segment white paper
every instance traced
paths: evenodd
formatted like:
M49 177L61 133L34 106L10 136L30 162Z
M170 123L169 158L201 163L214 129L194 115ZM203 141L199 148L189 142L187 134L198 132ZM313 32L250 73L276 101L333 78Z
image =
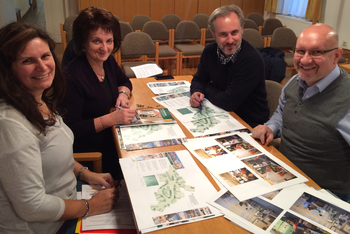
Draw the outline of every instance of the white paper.
M131 68L135 74L136 78L145 78L154 76L162 73L163 71L157 64L149 63L151 64L147 64L131 67Z
M347 218L350 210L350 204L343 201L321 191L318 191L303 184L299 184L291 187L285 188L278 192L270 199L264 196L253 198L242 202L238 200L231 194L227 191L220 191L207 202L221 210L229 220L253 233L349 233L349 219Z
M147 83L147 85L151 90L154 94L158 95L161 94L178 93L189 92L190 90L190 82L186 81L170 81L168 82L151 82Z
M146 125L142 126L124 127L119 129L121 133L124 145L139 143L146 142L150 142L160 140L164 140L182 138L186 137L181 129L178 124L161 124L157 125Z
M107 213L92 216L88 216L87 218L82 219L82 230L84 231L88 230L111 229L135 229L135 226L133 218L132 210L126 187L123 180L119 189L119 197L115 208L111 211ZM92 195L101 189L103 189L99 186L82 185L82 198L86 199L90 199Z
M241 129L245 129L244 125L242 124L234 118L227 112L222 114L215 116L188 122L182 122L182 123L190 132L194 137L204 136L214 134L225 134L229 131L233 131Z
M136 220L138 227L142 233L179 224L183 224L191 220L201 220L205 217L214 217L222 214L214 208L208 205L205 201L217 192L210 182L196 164L187 150L171 152L160 153L120 159L120 164L126 181Z
M189 139L184 145L231 193L240 200L244 200L276 190L293 185L306 182L306 178L283 162L268 152L253 139L250 135L243 133L234 133L225 135L205 138Z

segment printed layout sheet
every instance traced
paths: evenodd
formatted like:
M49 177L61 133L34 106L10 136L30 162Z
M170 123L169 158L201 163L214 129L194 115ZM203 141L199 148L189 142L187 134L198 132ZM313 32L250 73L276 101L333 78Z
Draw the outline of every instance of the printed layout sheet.
M119 159L120 163L127 186L132 205L139 230L143 233L195 221L199 221L205 219L222 215L218 210L206 203L206 201L216 194L216 190L197 165L187 150L167 152Z
M113 210L107 213L98 215L90 216L86 218L82 219L82 231L92 230L113 229L134 229L135 231L135 226L133 218L132 210L126 187L123 180L119 189L119 196L118 200L117 205ZM82 199L89 199L97 192L102 189L100 186L93 186L84 184L82 187Z
M190 97L190 93L178 93L171 95L171 94L154 97L153 98L156 102L168 108L171 113L189 130L194 137L198 137L203 136L214 134L230 132L242 129L246 128L238 121L232 117L229 113L222 109L212 104L206 99L204 99L202 107L202 114L199 108L195 108L191 107L189 103Z
M240 201L228 191L221 190L207 202L216 207L225 214L225 217L245 229L253 233L270 233L274 234L279 233L287 234L292 233L310 233L314 234L329 233L350 233L350 204L343 201L321 190L317 191L304 184L299 184L244 201Z
M149 142L158 142L168 140L186 138L185 134L183 132L178 124L174 123L175 124L164 124L136 126L119 128L125 149L132 148L132 145ZM161 146L163 145L158 145Z
M147 83L147 85L151 90L154 94L159 95L163 94L178 93L189 92L190 90L190 82L186 81L170 81L168 82L151 82Z
M235 133L225 135L205 138L189 139L183 144L226 188L240 200L244 200L286 187L308 181L305 177L268 152L261 146L249 135L245 133Z

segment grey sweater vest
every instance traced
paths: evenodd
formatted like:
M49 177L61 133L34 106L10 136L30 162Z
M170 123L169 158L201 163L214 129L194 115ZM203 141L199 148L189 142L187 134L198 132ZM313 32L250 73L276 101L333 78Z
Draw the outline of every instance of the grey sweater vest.
M301 100L302 91L296 79L285 88L286 104L283 111L283 119L282 138L280 147L280 151L290 160L314 181L323 188L342 193L350 193L350 146L336 129L336 125L344 116L350 107L350 75L345 72L340 76L321 92L304 101Z

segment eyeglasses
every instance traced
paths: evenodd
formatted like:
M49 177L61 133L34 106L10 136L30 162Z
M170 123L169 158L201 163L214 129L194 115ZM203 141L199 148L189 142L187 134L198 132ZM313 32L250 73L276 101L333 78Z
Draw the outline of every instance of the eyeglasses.
M303 56L308 52L309 56L312 57L318 57L323 55L334 50L338 49L338 47L335 48L327 50L303 50L295 49L294 52L295 55L298 56L302 57Z

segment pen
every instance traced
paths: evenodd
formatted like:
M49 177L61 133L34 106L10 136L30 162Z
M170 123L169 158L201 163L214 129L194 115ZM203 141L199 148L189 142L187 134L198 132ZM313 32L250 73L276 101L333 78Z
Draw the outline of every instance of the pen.
M199 105L200 113L201 115L202 113L202 101L200 101L200 107ZM200 99L200 94L198 96Z

